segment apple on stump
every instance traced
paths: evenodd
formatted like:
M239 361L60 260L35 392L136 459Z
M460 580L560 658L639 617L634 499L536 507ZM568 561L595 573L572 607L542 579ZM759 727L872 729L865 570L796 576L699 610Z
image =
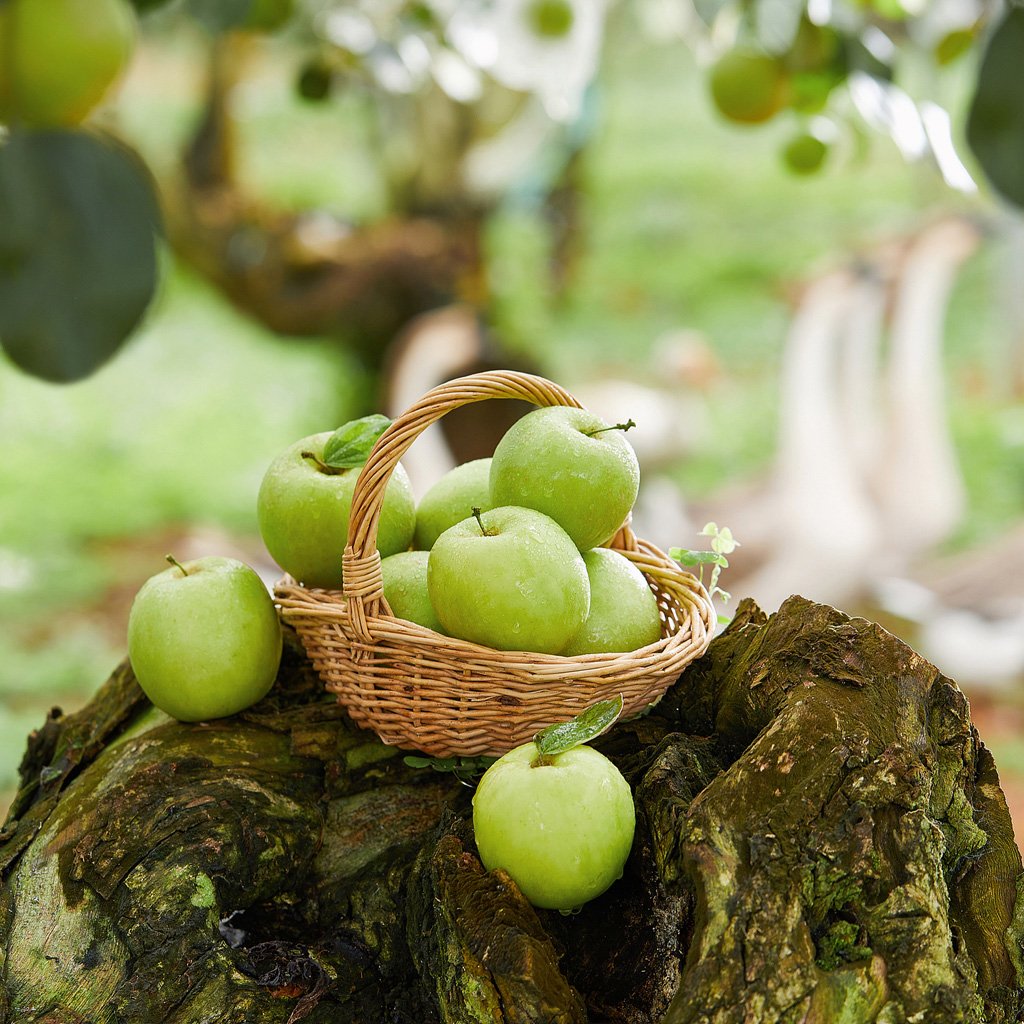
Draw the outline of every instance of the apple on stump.
M282 635L276 609L261 579L253 569L236 559L210 556L179 563L169 556L171 567L150 578L139 590L130 609L128 628L128 652L136 679L153 704L180 721L197 721L230 716L256 703L269 692L278 671L282 649Z

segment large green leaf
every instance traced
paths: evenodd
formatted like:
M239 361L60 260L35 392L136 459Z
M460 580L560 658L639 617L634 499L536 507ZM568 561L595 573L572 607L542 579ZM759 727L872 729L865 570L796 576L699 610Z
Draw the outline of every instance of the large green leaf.
M74 381L89 375L122 345L137 326L154 293L157 277L156 238L159 222L158 206L147 170L133 152L110 138L78 131L12 132L0 149L0 344L15 363L31 374L56 382Z
M1024 208L1024 78L1021 71L1024 58L1024 7L1016 6L1009 9L990 37L982 60L977 87L970 109L967 128L968 142L993 187L1011 202Z

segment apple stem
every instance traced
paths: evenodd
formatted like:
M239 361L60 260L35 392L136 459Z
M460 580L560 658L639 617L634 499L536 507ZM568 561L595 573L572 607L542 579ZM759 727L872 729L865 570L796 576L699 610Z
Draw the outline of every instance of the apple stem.
M611 430L621 430L625 432L632 428L636 427L635 421L631 418L624 423L620 423L606 427L582 431L587 436L593 437L597 434Z
M348 471L346 468L333 467L327 464L315 453L307 450L300 453L301 457L313 461L320 472L331 475L340 475Z
M553 755L541 754L537 754L539 755L530 762L530 766L533 768L548 766L553 766L555 763Z
M167 554L165 557L170 564L181 571L184 576L188 576L189 574L182 564L171 554Z
M489 531L485 526L482 520L482 509L475 505L472 509L472 514L476 519L484 536L494 536L493 531Z

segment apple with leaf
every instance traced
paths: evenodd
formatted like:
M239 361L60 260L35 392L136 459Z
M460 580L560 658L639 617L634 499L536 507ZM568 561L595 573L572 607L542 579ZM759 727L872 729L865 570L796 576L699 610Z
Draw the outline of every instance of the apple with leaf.
M534 740L513 749L494 762L482 776L473 798L473 820L476 842L482 863L489 870L503 869L511 876L528 900L537 907L570 912L602 894L621 876L632 846L635 827L635 812L630 786L613 763L587 744L613 725L623 710L622 695L597 703L569 722L556 724L538 733Z
M318 433L295 442L273 460L262 479L257 499L258 528L268 551L279 566L299 581L311 587L342 589L342 557L347 541L350 505L360 470L390 419L379 414L351 421L333 432ZM377 533L377 547L383 557L406 550L412 541L416 515L411 483L403 467L397 465L387 485Z

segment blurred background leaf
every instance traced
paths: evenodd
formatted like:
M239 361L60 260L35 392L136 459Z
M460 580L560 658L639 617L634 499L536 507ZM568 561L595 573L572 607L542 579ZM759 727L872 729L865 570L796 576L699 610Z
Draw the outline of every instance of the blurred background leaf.
M157 287L156 234L159 222L157 203L146 168L126 146L100 135L58 131L14 131L0 150L0 268L0 344L18 366L45 379L64 382L81 379L96 370L125 342L138 325Z
M1024 104L1021 100L1021 62L1024 55L1024 7L1017 6L1008 10L995 28L986 46L968 119L967 134L971 147L988 178L1005 199L1019 207L1024 207Z

